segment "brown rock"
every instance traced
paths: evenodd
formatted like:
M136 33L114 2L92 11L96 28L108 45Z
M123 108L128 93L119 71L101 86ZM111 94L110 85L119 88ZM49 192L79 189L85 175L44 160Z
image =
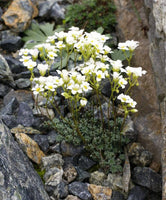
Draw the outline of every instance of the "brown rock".
M79 200L81 199L77 197L72 195L68 195L66 199L65 197L65 200Z
M7 10L3 15L2 18L4 21L5 25L6 25L12 29L17 32L21 32L25 30L29 25L32 19L38 15L38 10L35 3L30 0L13 0L13 1Z
M22 149L27 155L31 160L38 164L42 163L41 162L41 158L45 156L45 155L40 149L37 143L28 136L26 134L22 133L16 133L15 136L17 141L20 145Z
M64 171L63 176L66 181L67 179L68 184L69 183L76 179L77 176L77 172L75 168L73 167L75 166L70 165L64 169Z
M147 71L147 74L140 78L139 83L139 87L134 88L132 95L133 99L137 101L137 107L138 111L139 111L134 120L135 127L138 132L138 141L141 142L146 149L153 153L154 159L158 162L160 162L161 152L161 148L160 150L162 140L161 139L161 121L158 101L157 96L157 89L155 83L155 76L153 70L151 61L149 55L150 48L150 44L148 39L147 32L149 27L144 7L144 0L137 1L119 0L114 0L117 11L117 27L119 35L120 40L123 42L127 40L134 40L139 41L140 45L136 50L134 58L132 62L132 66L138 67L140 66Z
M106 200L110 200L112 195L112 190L110 188L96 185L92 184L90 184L88 188L88 189L92 195L94 200L104 200L102 199Z
M21 125L18 125L18 126L11 129L11 133L15 134L19 133L23 133L31 135L37 134L41 134L41 132L39 130L35 129L34 129L31 127L25 127Z
M161 167L162 166L158 163L154 161L153 160L149 167L157 173L160 171Z

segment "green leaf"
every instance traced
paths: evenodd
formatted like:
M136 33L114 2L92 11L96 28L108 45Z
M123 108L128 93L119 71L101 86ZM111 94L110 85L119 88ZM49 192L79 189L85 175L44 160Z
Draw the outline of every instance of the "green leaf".
M52 36L53 35L55 31L54 28L54 24L47 23L41 24L36 23L32 23L31 26L31 28L25 31L24 32L25 36L21 39L26 42L30 41L34 41L34 42L30 44L30 43L24 45L28 48L31 48L35 46L37 44L39 44L45 42L48 36Z
M129 51L126 51L125 55L121 50L116 50L111 54L111 58L114 60L121 60L122 61L126 59L127 57L128 59L130 55Z
M101 34L105 31L104 30L103 27L99 27L96 31Z

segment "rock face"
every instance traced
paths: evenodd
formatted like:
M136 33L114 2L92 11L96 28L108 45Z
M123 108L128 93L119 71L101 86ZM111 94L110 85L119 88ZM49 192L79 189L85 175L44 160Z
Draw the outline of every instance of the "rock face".
M152 191L155 192L161 192L162 190L162 180L161 176L151 169L146 167L135 167L133 171L133 175L132 178L133 182L139 185L146 187Z
M138 114L135 118L134 124L136 129L138 132L138 140L142 143L145 148L153 153L154 159L160 162L161 151L160 147L162 146L161 131L161 121L158 101L157 97L158 89L155 83L155 75L152 66L151 60L149 56L150 46L149 40L147 34L149 27L153 29L150 24L148 24L143 0L138 1L118 0L114 0L117 10L118 33L121 33L119 37L121 41L132 40L139 41L140 45L136 50L135 53L134 61L131 65L136 67L140 66L148 72L144 77L141 77L140 83L139 87L135 88L133 92L133 97L137 102L137 109L139 110ZM150 5L154 4L150 1L148 1ZM164 72L160 71L160 75ZM161 69L164 70L164 68Z
M0 121L0 153L1 151L0 158L0 190L1 200L15 199L30 200L49 200L49 198L45 191L42 181L34 170L32 165L25 155L23 153L14 140L12 136L7 127L3 124L1 120Z
M38 12L35 2L34 0L33 2L30 0L14 0L11 4L7 11L6 11L2 17L2 18L7 26L13 29L15 30L13 31L19 32L23 31L27 28L31 21L31 19L37 16Z
M4 82L2 83L8 82L8 84L12 85L10 86L15 86L14 80L13 79L12 74L7 62L6 61L4 57L0 54L0 82Z

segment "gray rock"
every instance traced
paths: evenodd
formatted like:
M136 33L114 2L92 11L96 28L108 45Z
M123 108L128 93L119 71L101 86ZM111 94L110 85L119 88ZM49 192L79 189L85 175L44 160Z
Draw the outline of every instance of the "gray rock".
M31 163L18 146L7 127L3 124L2 120L0 120L0 153L1 151L0 158L0 188L1 200L19 200L17 199L26 200L49 200L49 198L45 190L42 182L40 178L34 170L34 169Z
M75 167L77 171L77 175L78 173L76 180L78 181L82 181L83 182L88 181L90 177L90 173L79 168L80 167Z
M18 88L20 89L27 88L31 86L31 83L29 79L19 78L21 79L16 80L15 82Z
M152 153L148 151L146 151L146 150L142 152L139 159L140 165L141 166L145 167L150 165L152 161Z
M91 172L91 176L89 182L92 184L98 185L102 185L104 181L105 178L106 180L106 176L103 172L97 171L96 171L92 173Z
M53 130L51 131L47 134L49 145L52 145L56 143L57 138L58 134L54 131L56 130Z
M0 97L4 97L10 90L10 87L6 85L2 84L0 84Z
M2 119L4 123L7 127L11 129L12 128L17 126L18 125L17 122L15 115L2 115Z
M92 197L88 190L88 187L86 183L78 182L71 182L73 183L69 184L69 193L78 197L83 200L92 200Z
M144 147L139 143L135 143L137 142L133 143L132 143L129 148L129 151L128 151L131 163L135 164L135 165L144 167L150 165L150 164L152 161L152 153L144 149Z
M48 18L49 17L49 13L53 4L55 3L55 1L51 1L47 0L49 1L42 1L40 2L39 0L38 7L39 12L38 16L42 18Z
M21 102L19 106L19 108L17 114L17 123L22 125L26 127L27 126L31 127L33 125L34 119L33 112L27 103L23 102Z
M148 189L138 186L134 186L136 187L132 188L127 199L128 200L146 200L149 193Z
M113 191L112 194L111 200L125 200L124 196L121 192L117 191ZM133 198L133 200L134 200L134 199Z
M32 94L32 92L25 90L18 90L14 91L16 90L12 90L3 98L3 102L5 106L6 105L11 101L13 97L16 97L19 103L24 102L28 104L32 109L34 102Z
M104 181L102 185L110 188L113 190L122 190L122 192L124 188L123 183L123 179L122 175L118 174L113 174L109 173L106 180Z
M3 56L0 54L0 82L4 83L3 82L6 84L7 82L10 86L14 87L15 85L12 75L12 73L10 69L8 64Z
M61 181L58 185L54 191L53 197L56 199L58 199L62 198L63 199L67 197L68 193L68 187L67 183L66 183L63 181Z
M45 185L53 186L57 186L62 181L63 169L59 167L52 167L48 169L47 168L45 175L44 173L44 178L43 176L45 183Z
M23 42L20 36L14 36L16 37L12 36L14 37L9 37L4 40L3 39L0 43L0 46L2 49L7 51L8 52L15 52L21 48L23 44Z
M132 118L128 117L123 128L123 130L122 134L126 136L130 143L131 142L135 142L137 138L137 133L134 129L134 122L130 119Z
M47 152L49 150L49 146L48 139L47 135L33 135L32 138L35 142L36 141L40 148L43 152Z
M79 159L78 160L78 165L81 169L86 170L90 169L92 167L96 164L94 161L87 157L82 155L82 157L81 155Z
M0 22L1 20L1 16L3 15L3 11L1 7L0 8Z
M106 122L108 121L108 107L110 112L109 113L109 119L113 117L112 112L111 114L112 110L112 106L111 105L109 109L108 104L107 102L106 102L102 104L102 107L103 117ZM101 120L101 113L100 108L97 108L94 112L94 117L97 119Z
M50 151L54 153L61 153L60 146L60 144L58 143L49 147Z
M150 168L146 167L135 167L132 174L132 178L133 182L141 186L143 186L154 192L161 192L162 190L162 179L160 174L158 174Z
M104 79L103 81L102 79L102 90L101 91L104 96L109 97L111 96L111 87L110 83L108 79Z
M61 155L59 154L52 154L54 155L47 156L42 158L42 165L44 169L49 170L50 168L57 167L62 167L62 166L64 162Z
M28 68L24 66L23 63L9 55L10 56L5 56L5 58L12 72L13 73L20 74L22 72L29 71L26 69Z
M77 146L77 147L71 144L69 144L64 141L62 141L61 146L61 151L63 156L73 156L80 155L83 150L83 146Z
M52 7L51 9L51 13L50 14L51 18L52 18L56 21L63 20L65 17L65 13L64 15L65 9L62 8L59 4L55 2Z
M76 178L77 176L77 172L75 168L72 164L68 164L70 165L64 167L63 170L64 168L63 178L69 183L73 182Z
M16 111L19 105L19 103L16 98L17 97L13 97L9 103L4 107L3 107L1 111L0 109L0 113L3 115L10 115L15 114Z

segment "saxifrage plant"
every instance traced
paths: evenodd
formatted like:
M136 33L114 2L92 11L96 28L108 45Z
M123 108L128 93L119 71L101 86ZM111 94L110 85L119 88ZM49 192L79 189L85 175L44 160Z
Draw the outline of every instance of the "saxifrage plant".
M138 85L138 78L147 72L140 67L123 66L122 60L112 60L111 55L112 51L105 43L110 38L95 31L89 33L76 27L71 27L68 32L61 31L60 33L55 32L53 36L49 36L44 44L37 45L32 49L20 49L21 60L24 64L31 72L32 90L36 97L41 95L47 99L46 106L50 103L59 115L60 119L54 119L51 124L66 141L73 142L77 145L82 143L93 159L98 161L101 167L113 172L121 170L117 162L123 155L123 146L125 142L122 132L127 116L138 111L135 107L137 103L133 100L129 94L133 87ZM118 44L118 50L126 57L129 66L135 49L140 43L132 40ZM55 97L60 91L61 98L64 98L70 112L70 116L64 116L59 108ZM111 96L107 99L102 95L102 80L109 79L111 90ZM100 112L100 117L98 122L95 118L95 108L94 101L88 101L87 94L95 95L97 102L97 108ZM60 59L59 66L55 76L49 75L51 66L55 64L57 58ZM107 104L107 122L105 119L102 106L101 97L104 98ZM123 118L119 121L117 110L116 101L123 110ZM36 78L34 75L34 68L37 68L41 76ZM85 116L84 112L90 112L89 117Z

